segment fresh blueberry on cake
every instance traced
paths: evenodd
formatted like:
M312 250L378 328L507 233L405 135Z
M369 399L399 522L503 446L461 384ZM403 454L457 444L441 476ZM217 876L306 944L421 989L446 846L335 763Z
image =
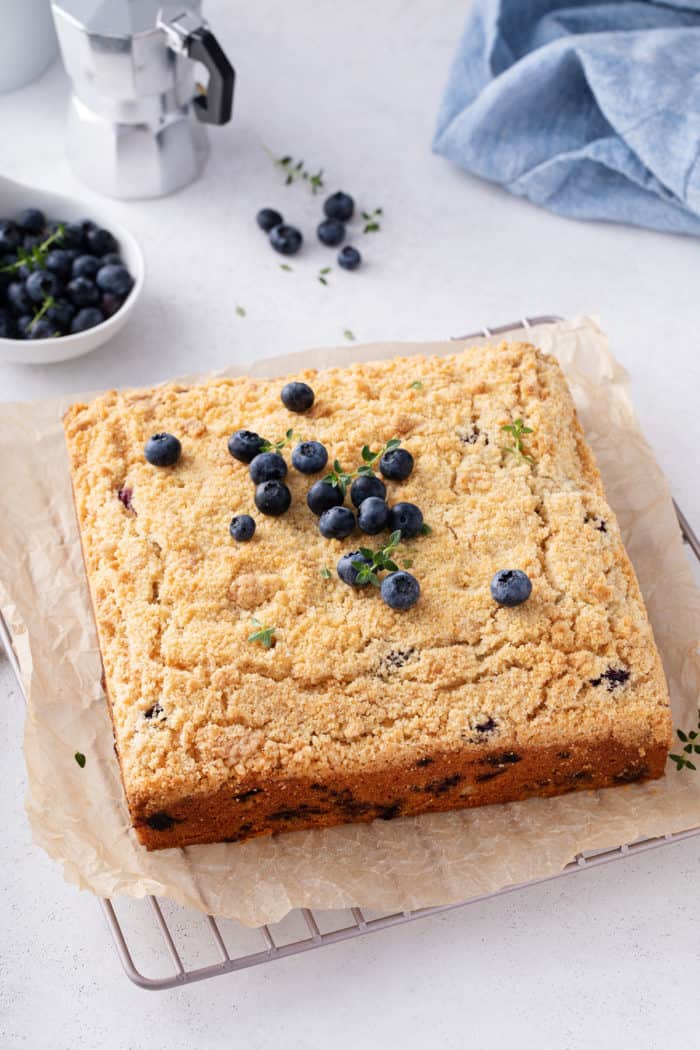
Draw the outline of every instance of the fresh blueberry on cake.
M406 480L410 475L414 466L414 458L408 450L401 448L395 448L388 451L381 457L379 466L382 474L389 480L402 481Z
M498 571L493 577L490 584L491 593L494 599L498 604L508 607L515 607L525 602L530 596L532 589L532 584L526 573L517 569L504 569Z
M152 435L148 440L145 446L144 453L146 460L153 465L161 467L172 466L179 460L181 453L181 444L178 438L171 434L163 432Z
M351 586L365 586L370 582L369 579L358 581L358 573L363 565L368 566L371 564L369 560L363 556L360 551L355 551L344 555L340 558L337 564L337 571L338 575L343 582Z
M250 515L244 514L233 516L229 528L232 538L238 542L247 542L251 540L255 532L256 526L255 520Z
M419 535L424 523L423 515L420 509L413 503L403 501L397 503L390 509L389 518L389 527L391 531L399 530L403 539L413 538Z
M312 485L307 495L307 504L309 508L315 515L320 516L326 511L334 507L340 506L344 502L344 497L340 488L326 481L320 480Z
M355 507L359 508L363 501L371 497L375 497L383 500L386 496L386 487L380 478L373 474L362 474L355 479L351 484L350 495L351 500Z
M286 484L279 480L267 480L257 485L255 492L255 504L262 513L271 516L280 516L288 510L292 501L291 493Z
M381 584L381 598L393 609L403 611L413 606L420 596L420 587L417 579L407 571L396 571L385 577Z
M308 384L298 381L293 381L284 386L281 393L281 399L286 408L295 413L302 413L308 411L314 403L314 392Z
M262 446L266 444L265 439L261 438L257 433L247 430L238 430L233 433L228 440L228 449L231 455L237 460L243 463L249 464L262 450Z
M292 452L292 464L297 471L306 474L314 474L324 469L328 460L328 453L324 446L318 441L306 441L297 445Z
M342 539L351 534L355 526L355 515L350 509L342 506L337 506L324 511L320 517L318 526L322 536L328 539Z
M250 478L256 484L266 481L273 480L280 480L287 475L287 465L282 455L276 452L264 452L259 454L250 462L249 469Z
M375 535L386 529L390 516L390 509L385 500L377 497L369 497L360 504L357 518L359 529L369 535Z

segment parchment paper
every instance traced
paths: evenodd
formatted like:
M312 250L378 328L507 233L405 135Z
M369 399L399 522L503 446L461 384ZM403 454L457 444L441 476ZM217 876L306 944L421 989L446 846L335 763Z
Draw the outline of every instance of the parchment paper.
M254 925L278 920L292 907L406 909L452 902L518 882L558 872L579 851L605 847L700 825L700 772L677 772L671 762L662 781L451 813L280 835L239 844L223 844L147 853L131 830L119 779L71 496L60 414L75 397L24 405L0 405L0 608L14 638L28 703L24 746L29 780L27 809L35 840L59 863L68 881L102 896L161 894L198 909ZM675 726L694 728L700 685L700 594L693 583L665 480L634 419L623 370L610 355L604 335L590 318L532 329L530 339L559 358L570 382L587 437L595 452L644 593L671 690ZM257 363L254 374L274 376L308 366L322 367L409 353L451 353L463 344L386 344L318 350ZM77 750L87 756L84 769L73 758Z

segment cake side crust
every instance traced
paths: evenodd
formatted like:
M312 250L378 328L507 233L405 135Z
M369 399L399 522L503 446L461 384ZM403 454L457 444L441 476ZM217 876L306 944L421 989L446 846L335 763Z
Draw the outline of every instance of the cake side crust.
M518 801L534 797L546 798L575 791L614 787L662 777L668 751L664 740L651 740L648 747L627 745L612 737L587 744L558 744L515 751L492 750L466 760L464 753L438 754L402 766L320 779L277 780L248 785L236 784L220 789L215 796L186 798L167 809L138 810L131 814L139 841L150 850L217 842L236 842L273 833L327 827L350 822L365 822Z

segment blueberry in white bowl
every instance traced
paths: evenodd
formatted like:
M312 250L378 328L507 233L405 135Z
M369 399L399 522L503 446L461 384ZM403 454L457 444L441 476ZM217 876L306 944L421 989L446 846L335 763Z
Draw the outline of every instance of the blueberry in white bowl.
M0 353L0 361L33 364L58 362L87 353L108 340L123 326L131 313L142 288L144 272L142 254L130 233L116 226L98 205L90 218L85 218L85 204L0 178ZM107 269L106 280L96 281L99 271Z

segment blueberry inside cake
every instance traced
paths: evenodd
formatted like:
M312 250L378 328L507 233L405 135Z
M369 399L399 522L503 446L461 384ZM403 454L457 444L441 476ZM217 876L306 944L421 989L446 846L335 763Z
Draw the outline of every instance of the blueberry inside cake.
M243 839L276 832L404 816L624 784L662 776L670 741L669 701L663 671L635 576L558 363L528 344L504 344L440 356L413 356L270 380L242 378L106 394L67 411L65 425L77 515L125 794L137 838L149 849Z

